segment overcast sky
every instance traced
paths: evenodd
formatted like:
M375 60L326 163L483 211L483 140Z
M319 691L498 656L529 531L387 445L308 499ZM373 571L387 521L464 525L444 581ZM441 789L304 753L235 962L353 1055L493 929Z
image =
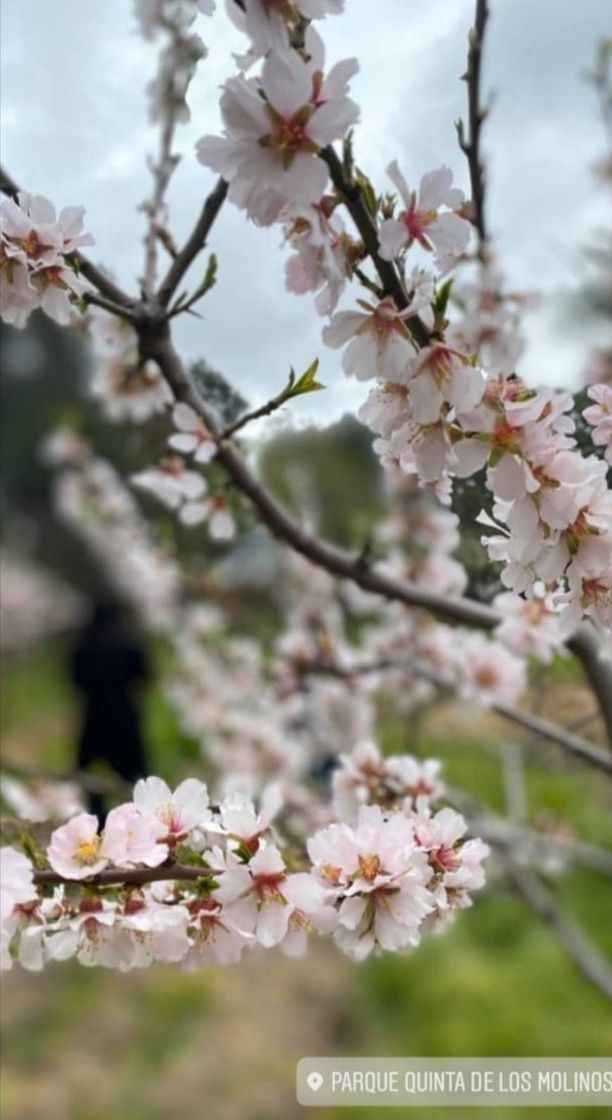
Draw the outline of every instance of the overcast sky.
M542 292L543 301L528 323L530 346L520 369L530 381L578 385L590 341L560 315L558 294L585 276L580 250L595 228L609 223L605 196L590 172L603 155L603 134L593 91L581 79L593 60L596 41L610 30L608 0L493 0L484 82L496 97L484 141L489 160L489 223L511 286ZM3 71L2 85L3 163L26 189L48 195L56 205L83 204L96 244L90 255L110 267L123 285L132 287L141 267L142 218L135 210L149 189L144 157L155 149L155 134L147 122L144 86L155 70L155 46L142 41L134 31L131 0L1 0ZM465 85L459 79L465 67L466 36L473 14L474 0L346 0L346 14L320 23L330 62L356 54L362 66L352 91L363 112L356 136L356 156L380 189L385 187L384 166L397 157L410 183L443 162L453 167L459 185L467 190L467 171L457 147L453 122L465 112ZM295 405L295 415L329 419L353 407L365 396L364 387L343 379L338 352L325 349L320 338L321 325L309 298L285 294L279 230L255 230L240 211L226 205L210 239L220 263L219 283L202 306L203 320L182 316L175 331L185 358L203 357L230 378L254 404L279 389L291 364L300 372L318 355L327 390ZM211 51L190 88L191 123L180 130L176 147L184 156L170 191L171 228L179 244L186 235L214 178L194 158L194 143L200 135L219 131L218 86L233 69L231 51L244 49L244 39L231 27L219 0L214 18L198 20L198 29Z

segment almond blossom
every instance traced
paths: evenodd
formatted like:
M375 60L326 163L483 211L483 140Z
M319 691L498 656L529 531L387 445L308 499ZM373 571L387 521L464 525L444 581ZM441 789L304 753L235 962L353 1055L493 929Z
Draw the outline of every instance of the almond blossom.
M359 260L363 252L361 245L349 236L340 217L336 213L326 214L326 199L298 211L292 208L290 218L285 227L285 238L294 251L285 264L286 289L299 295L309 292L315 292L315 307L320 315L329 315L334 311L351 274L352 264Z
M349 343L342 360L343 369L347 376L353 376L360 380L369 380L374 378L401 383L407 380L407 373L415 352L406 320L415 312L413 306L400 311L391 297L387 297L375 305L359 300L362 311L343 311L335 313L322 333L323 339L329 347L336 348Z
M358 108L346 95L348 77L358 68L354 60L336 65L326 79L294 50L281 55L272 52L264 62L261 79L231 78L225 84L221 100L221 109L225 130L224 137L204 137L198 142L197 151L201 162L226 178L229 183L229 198L258 224L268 225L277 220L288 203L300 207L318 202L324 192L328 176L326 164L318 155L319 149L342 136L358 117Z
M251 65L258 57L271 51L286 53L290 48L290 36L301 18L312 20L320 19L331 14L338 14L344 9L344 0L245 0L244 4L239 5L233 0L226 0L226 10L232 21L242 32L248 35L252 45L248 54L239 58L239 63L245 67Z
M172 414L172 418L177 432L170 437L168 441L170 447L182 454L193 455L194 460L199 463L209 463L216 454L216 445L212 436L200 418L190 406L181 402L175 405Z
M418 944L420 927L424 919L433 910L428 889L431 873L425 854L419 850L410 821L400 813L386 815L376 804L360 807L356 826L335 823L316 833L308 842L308 852L313 864L313 874L335 900L338 913L338 925L332 937L342 950L357 960L363 960L376 947L396 951Z
M0 919L2 923L12 912L14 907L35 900L37 896L37 891L33 884L33 868L29 859L21 852L11 847L0 847Z
M290 921L295 914L293 932L297 931L298 923L305 925L317 920L318 911L325 908L326 892L307 874L287 874L283 859L277 847L269 843L262 843L248 865L242 864L230 851L227 855L225 869L218 877L220 885L214 897L225 905L233 923L239 928L254 936L260 945L269 948L281 943L290 931Z
M175 456L167 456L158 465L136 473L132 477L132 483L139 489L150 494L171 510L178 510L186 504L195 503L207 491L207 483L201 474L187 469L182 459Z
M502 620L495 629L495 636L513 652L523 656L532 655L545 664L550 662L555 654L561 650L572 629L571 621L563 597L547 594L544 585L536 584L531 597L526 599L511 592L505 592L496 596L493 604Z
M101 850L107 859L118 866L125 866L143 864L149 867L155 867L166 859L168 852L167 846L163 841L167 833L166 825L153 813L144 811L134 805L126 804L110 810L105 822L102 846Z
M487 706L497 703L514 704L525 690L527 680L524 660L513 654L499 642L492 641L476 633L465 633L456 651L458 680L458 693L461 698Z
M484 391L484 381L481 371L473 367L466 356L441 343L436 343L421 350L411 366L412 377L409 388L414 419L423 426L438 421L442 404L447 403L458 411L474 409L479 403Z
M237 928L232 919L230 908L222 905L218 897L218 891L213 894L194 899L187 904L190 945L182 960L182 968L188 971L194 971L205 965L231 965L239 962L245 950L250 948L255 941L254 935Z
M471 892L482 888L486 879L482 863L490 853L490 849L478 838L464 840L468 825L462 815L447 806L434 814L422 800L411 818L417 843L426 853L433 875L430 887L436 906L441 913L458 908L462 909L472 906Z
M443 793L444 788L438 777L441 765L437 760L430 759L422 761L410 755L394 755L383 757L378 747L373 742L364 742L357 745L350 755L340 754L338 767L333 774L333 804L335 813L338 818L352 823L356 820L360 806L364 804L377 804L384 808L410 806L419 798L438 800Z
M583 410L582 415L593 430L592 435L593 443L604 448L604 456L607 462L612 464L612 385L606 384L597 384L589 386L586 393L594 403Z
M440 273L446 273L466 249L469 241L471 228L469 222L457 213L465 203L464 193L451 185L453 177L450 169L445 166L423 175L418 192L410 190L395 160L387 166L387 173L398 191L405 208L396 218L388 218L383 222L379 232L380 252L383 259L392 260L416 242L427 251L434 252L434 261Z
M20 191L15 199L7 199L0 208L2 248L0 254L0 268L2 275L2 317L16 327L24 328L32 310L38 307L61 325L68 325L71 320L74 302L83 292L86 286L79 278L69 260L70 255L81 245L94 244L91 235L82 233L84 210L78 207L66 207L58 216L51 202L42 196L36 196Z
M196 779L186 779L172 792L166 782L156 776L138 780L134 788L133 802L137 808L155 816L164 826L166 843L175 843L188 836L195 829L202 828L211 818L208 793L206 786Z
M208 533L212 540L219 541L228 541L234 537L236 530L236 524L228 500L223 494L217 493L204 500L195 500L184 503L179 512L179 518L182 523L191 528L206 522Z

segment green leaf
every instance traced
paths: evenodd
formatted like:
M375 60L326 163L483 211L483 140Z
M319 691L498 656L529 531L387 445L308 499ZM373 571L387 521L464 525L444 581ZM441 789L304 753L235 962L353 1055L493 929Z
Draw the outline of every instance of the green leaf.
M445 317L447 308L451 293L453 284L453 279L448 279L437 291L432 305L436 319Z
M297 379L294 370L291 369L287 386L280 395L279 400L287 400L297 396L321 390L326 387L315 379L319 366L319 360L315 359L305 372Z

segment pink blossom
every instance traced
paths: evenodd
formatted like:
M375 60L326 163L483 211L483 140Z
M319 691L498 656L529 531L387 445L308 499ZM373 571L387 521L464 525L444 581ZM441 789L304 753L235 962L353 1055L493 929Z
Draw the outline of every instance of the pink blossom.
M436 907L442 912L458 908L465 908L472 905L471 892L482 888L486 879L481 863L490 854L488 846L479 839L463 840L468 826L462 815L447 807L432 815L429 808L420 803L412 819L416 841L426 853L434 878L431 887Z
M58 218L54 207L46 198L19 192L16 199L5 200L0 209L2 230L2 250L0 254L0 268L2 275L2 317L16 327L24 327L31 311L38 307L62 325L67 325L71 319L74 298L82 294L86 287L69 264L69 255L79 246L93 243L91 236L82 232L84 209L76 207L64 208Z
M227 541L232 539L236 532L236 526L229 502L223 494L217 493L202 501L196 500L185 503L180 509L179 518L184 525L194 527L206 521L209 535L214 541Z
M410 190L398 166L394 160L387 168L387 172L398 191L405 208L396 218L390 218L384 221L379 232L380 252L383 259L392 260L416 242L424 249L434 252L436 267L443 273L449 270L468 245L470 234L470 223L456 213L465 203L463 192L451 186L453 176L449 168L444 166L423 176L418 193Z
M406 381L408 367L415 353L410 334L405 322L412 312L410 307L400 312L391 298L387 297L375 306L362 300L358 301L363 311L344 311L336 313L322 332L325 343L335 349L349 342L342 361L343 368L347 376L354 376L359 380L380 379L393 382Z
M166 825L150 812L146 812L131 804L124 804L110 811L105 823L102 846L102 851L109 861L118 866L143 865L154 868L164 861L168 853L167 845L162 842L167 833Z
M5 919L10 916L15 906L31 902L37 899L37 891L33 884L33 868L29 859L21 852L11 847L0 847L0 920L4 923Z
M230 851L226 858L226 869L218 876L219 886L214 897L227 907L228 914L236 927L254 936L261 945L269 948L280 943L287 933L291 909L284 892L284 886L287 876L284 862L278 848L272 844L268 843L260 846L248 865L242 864Z
M520 697L526 686L526 673L524 661L508 650L499 642L492 641L476 633L469 633L464 636L456 651L457 661L459 695L466 700L475 701L486 706L497 703L514 704Z
M612 385L606 384L596 384L588 387L587 394L595 403L584 409L582 414L586 421L593 427L592 437L594 444L604 447L604 455L607 462L612 464Z
M183 460L175 456L167 456L155 467L148 468L132 475L132 482L137 488L149 493L155 497L169 509L178 510L186 504L198 501L207 489L207 483L202 475L187 468Z
M376 946L396 951L418 943L420 925L432 909L427 888L431 875L426 858L416 845L412 825L401 813L384 814L377 805L360 807L356 826L333 824L315 834L308 842L308 850L313 866L313 874L336 901L338 924L333 936L339 947L357 960L364 959Z
M201 463L209 463L216 453L216 446L212 436L200 418L191 407L181 402L174 406L172 417L177 433L172 435L167 442L175 450L183 454L193 455L195 461Z
M550 663L554 654L561 650L571 631L571 620L563 609L565 604L560 597L555 598L546 594L544 587L534 588L533 597L526 599L508 591L496 596L493 605L503 618L495 630L496 637L513 652L522 656L532 655L545 663Z
M285 228L285 238L295 251L287 260L285 268L287 290L299 294L310 292L316 293L315 306L320 315L328 315L333 312L351 274L353 260L358 258L360 251L358 244L346 233L343 222L335 212L327 216L324 198L320 203L296 212L292 209L290 220Z
M99 826L97 817L93 814L81 813L57 829L53 831L48 849L48 856L52 869L66 879L84 879L95 875L104 869L109 859L102 853L102 839L98 831Z
M322 146L342 137L358 116L357 106L346 96L344 88L329 96L320 74L294 50L283 54L271 53L265 60L261 79L231 78L226 82L221 100L221 109L225 130L223 138L205 137L197 145L199 160L230 182L229 198L259 224L268 225L278 219L287 204L299 207L317 203L324 192L328 176L327 167L317 154ZM345 64L353 73L358 64L351 62Z
M146 779L139 779L134 789L134 805L146 814L152 814L164 825L167 842L174 843L186 837L195 829L204 827L211 817L207 787L196 779L186 779L172 792L166 783L158 777L153 776Z
M221 905L217 891L213 894L196 899L188 904L190 946L182 961L182 967L191 972L206 964L229 965L238 963L244 951L254 943L254 936L238 928L232 921L230 908Z
M340 754L340 764L333 774L333 803L335 815L351 823L356 820L360 806L366 804L378 804L385 808L400 808L406 804L411 805L419 796L438 800L444 789L438 777L440 763L435 760L421 761L410 755L395 755L383 757L375 744L367 741L356 746L350 755Z
M484 381L480 370L472 366L466 356L441 343L436 343L421 350L412 363L411 369L412 379L409 386L413 415L418 424L431 424L438 420L443 403L448 403L459 412L474 409L481 400L484 389Z

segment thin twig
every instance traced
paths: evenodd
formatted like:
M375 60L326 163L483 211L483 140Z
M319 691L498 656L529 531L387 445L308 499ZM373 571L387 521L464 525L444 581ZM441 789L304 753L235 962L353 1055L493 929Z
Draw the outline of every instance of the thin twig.
M507 720L528 730L533 735L553 742L581 761L602 771L612 778L612 758L607 752L565 728L517 708L503 703L492 703L489 709ZM347 668L326 661L301 663L299 669L302 674L326 675L341 679L350 680L357 676L392 670L400 670L429 681L437 687L454 693L456 689L452 678L436 672L416 659L409 660L388 658Z
M245 414L224 430L221 435L221 440L227 440L253 421L271 415L285 404L288 403L289 398L282 392L263 405Z
M67 884L100 887L115 885L138 886L160 881L196 881L213 877L215 872L208 868L199 868L178 864L164 865L154 868L123 869L117 868L102 871L86 880L69 878L47 870L33 872L33 881L36 886L53 886Z
M110 300L91 291L87 291L82 294L83 303L90 304L102 308L114 315L136 322L138 318L138 313L132 308L118 304Z
M176 124L176 107L173 102L161 132L158 160L153 167L153 177L154 181L152 196L145 205L149 221L145 242L145 265L143 281L143 288L145 296L150 299L154 296L157 273L158 235L155 225L156 216L161 212L169 183L177 162L172 154L172 146Z
M466 138L462 122L458 124L458 138L460 147L467 159L470 178L473 212L470 218L478 234L478 249L477 254L480 260L484 260L486 256L487 234L485 215L485 170L481 155L481 129L487 114L481 103L481 74L484 40L489 13L487 0L476 0L476 8L474 25L469 34L469 48L465 78L468 90L468 133Z
M228 184L224 179L220 178L212 191L205 201L197 222L188 240L172 262L168 271L160 286L157 296L160 306L166 308L182 279L197 256L205 246L207 238L227 195Z

